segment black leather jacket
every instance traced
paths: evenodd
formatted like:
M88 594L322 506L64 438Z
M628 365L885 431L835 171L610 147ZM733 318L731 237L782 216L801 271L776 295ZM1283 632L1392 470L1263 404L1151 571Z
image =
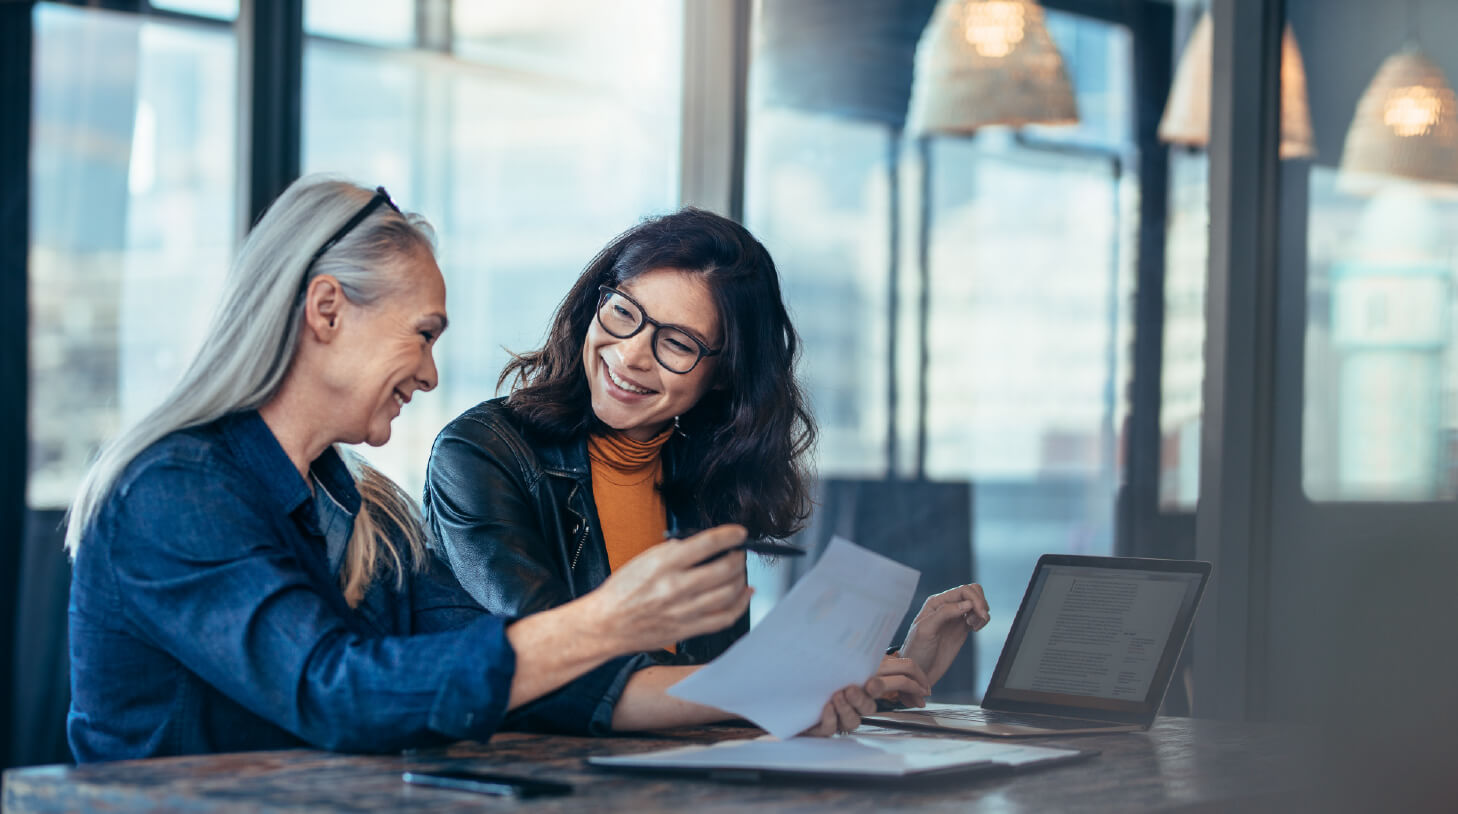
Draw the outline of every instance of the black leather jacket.
M593 496L585 435L563 443L546 439L528 429L499 398L476 405L448 424L435 440L428 465L424 501L425 520L435 546L441 551L463 587L490 612L504 616L519 617L563 604L600 586L611 573ZM680 642L672 655L666 651L652 655L660 663L697 664L713 659L748 630L748 613L725 630ZM673 531L691 522L683 507L668 506L667 528ZM675 445L671 440L664 450L666 472L672 472Z

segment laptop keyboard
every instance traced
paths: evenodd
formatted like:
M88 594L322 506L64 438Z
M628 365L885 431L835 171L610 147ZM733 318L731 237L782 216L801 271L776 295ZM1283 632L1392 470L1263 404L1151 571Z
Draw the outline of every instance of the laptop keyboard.
M970 709L917 710L913 709L898 710L903 714L956 720L982 724L996 724L1031 727L1052 730L1066 730L1092 728L1113 725L1096 721L1014 713L974 708Z

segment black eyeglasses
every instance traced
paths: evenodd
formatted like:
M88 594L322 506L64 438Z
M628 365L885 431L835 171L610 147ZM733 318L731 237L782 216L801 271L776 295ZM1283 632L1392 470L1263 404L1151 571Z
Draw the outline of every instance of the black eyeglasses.
M627 339L637 334L648 324L654 327L651 343L653 354L658 363L670 372L686 374L692 371L702 358L720 354L722 349L712 349L681 327L661 323L647 316L641 304L625 293L606 285L601 285L597 316L600 326L609 334L620 339Z
M322 255L337 244L382 204L387 205L396 212L400 213L399 208L393 202L384 186L378 186L370 200L337 230L314 252L306 266L300 286L301 292L306 288L309 278L309 271Z

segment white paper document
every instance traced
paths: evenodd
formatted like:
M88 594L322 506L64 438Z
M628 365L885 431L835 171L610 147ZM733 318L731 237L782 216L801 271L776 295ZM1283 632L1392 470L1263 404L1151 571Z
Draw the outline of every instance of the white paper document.
M995 767L1021 767L1072 759L1086 754L1079 750L1043 747L982 740L951 739L898 735L852 735L829 738L795 738L784 742L769 736L753 740L728 741L706 746L695 745L637 755L588 758L591 764L622 768L700 769L707 770L753 770L786 773L830 774L863 777L901 777L954 768Z
M670 695L745 717L779 738L789 738L818 722L824 704L841 688L866 682L875 672L913 596L919 572L836 537L821 558L756 627L719 657L669 689Z

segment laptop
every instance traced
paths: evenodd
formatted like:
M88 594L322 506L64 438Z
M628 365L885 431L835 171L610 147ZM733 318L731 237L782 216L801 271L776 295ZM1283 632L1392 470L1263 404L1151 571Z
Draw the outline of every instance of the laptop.
M1008 738L1069 734L1125 732L1149 729L1161 705L1211 571L1209 562L1048 554L1040 558L1025 593L981 705L928 704L925 708L881 712L862 717L865 723L894 727L938 730Z

